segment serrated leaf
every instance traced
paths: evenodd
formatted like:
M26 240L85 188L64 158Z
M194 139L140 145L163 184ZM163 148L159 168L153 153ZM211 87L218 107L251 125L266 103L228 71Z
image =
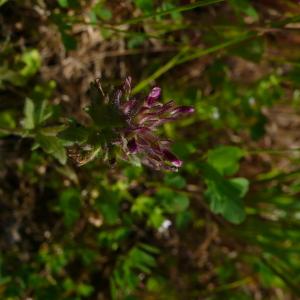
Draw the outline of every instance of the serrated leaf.
M36 135L36 140L43 150L57 159L61 164L65 164L67 160L67 157L65 149L61 140L58 138L54 136L49 136L43 135L40 133Z
M36 101L35 104L35 114L34 112L35 118L35 124L38 125L42 124L44 122L49 119L52 115L52 111L48 104L46 100L42 100L40 101Z
M117 106L111 103L107 103L105 96L101 92L95 82L93 82L90 87L88 93L91 100L91 105L88 109L87 112L90 116L94 122L97 127L101 129L108 129L120 127L124 126L125 121L123 116L117 107Z
M238 147L232 146L221 146L219 147L208 151L207 155L207 159L208 163L216 169L220 174L225 175L232 175L236 173L238 171L239 167L239 161L246 153L244 150Z
M36 128L47 120L52 116L52 111L50 107L48 105L46 100L33 100L30 98L26 98L24 108L24 116L23 125L25 129L29 129L30 130Z
M88 130L84 127L78 124L71 124L70 126L59 133L58 136L62 140L67 142L67 145L72 145L75 143L81 144L87 141L89 134Z

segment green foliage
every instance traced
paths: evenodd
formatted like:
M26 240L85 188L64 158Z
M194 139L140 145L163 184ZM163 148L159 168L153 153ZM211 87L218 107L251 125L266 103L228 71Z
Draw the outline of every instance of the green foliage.
M151 13L153 10L153 0L134 0L135 5L140 8L143 12L147 13Z
M23 68L19 71L20 75L25 78L33 76L39 69L41 65L41 58L39 52L35 49L34 49L26 52L22 54L21 60L24 64Z
M221 214L229 221L233 223L238 224L245 220L245 210L244 206L243 199L248 190L249 183L247 179L243 178L239 178L227 179L223 178L221 174L217 170L211 166L204 163L200 165L201 170L203 173L207 187L205 194L210 204L210 208L213 212L217 214Z
M58 137L65 142L65 145L81 144L87 141L89 134L88 130L86 128L79 124L74 121L75 122L71 122L69 126L63 130L58 133Z
M67 227L69 227L73 225L75 221L79 218L81 205L80 192L75 189L71 188L62 192L59 198L59 203L57 209L58 211L62 212L64 217L64 221Z
M191 1L166 0L98 1L63 0L51 1L16 1L0 0L0 22L3 29L0 34L0 167L0 299L15 300L25 299L52 300L114 299L119 300L151 299L178 300L185 299L238 300L287 298L296 300L300 298L299 253L300 226L299 133L300 75L297 31L299 4L294 1L211 0ZM104 88L105 96L98 84L88 85L99 75L104 86L120 86L121 78L129 75L133 77L134 94L152 86L163 87L162 103L173 99L179 105L193 106L196 110L192 117L164 125L156 132L172 142L172 151L184 162L178 172L157 171L140 164L138 160L127 161L127 151L119 150L117 143L125 143L127 120L107 97L111 88ZM154 151L148 154L155 156L156 143L151 140ZM132 96L143 100L147 94ZM114 163L119 155L123 160ZM121 142L115 138L123 135Z
M66 151L63 144L61 140L54 136L44 135L40 133L36 135L36 139L37 145L41 147L45 152L55 157L61 164L65 164L67 159L66 152Z
M249 16L255 21L259 20L259 16L257 12L253 6L251 5L251 1L249 0L229 0L229 2L236 11L243 13L248 16Z
M207 155L207 159L208 163L212 166L222 175L233 175L238 171L239 167L239 160L245 155L245 151L237 147L231 146L219 146L218 148L208 151Z
M164 180L166 184L172 187L180 189L184 188L186 186L186 182L185 178L177 174L168 173L167 175L166 173Z
M111 287L111 291L113 299L118 299L118 298L131 295L133 291L137 288L139 282L138 275L137 271L147 274L150 273L152 268L156 266L155 258L152 256L160 252L156 248L145 244L141 244L137 246L130 249L128 253L124 256L120 258L114 271L113 276L110 283Z
M169 189L165 188L160 188L157 193L156 196L158 200L161 204L165 211L169 213L174 213L184 211L188 208L189 204L189 199L186 195L178 193Z
M77 43L76 39L72 36L71 32L71 28L72 28L69 23L68 16L61 13L55 12L51 16L53 21L56 25L60 33L62 42L64 46L67 51L74 50L77 48ZM63 5L68 5L69 1L62 0Z
M91 21L97 21L97 19L104 20L104 21L108 21L112 19L112 12L99 1L99 2L94 5L91 10L90 15Z
M26 85L29 79L37 73L42 63L41 59L40 54L37 49L28 49L22 53L22 55L15 57L15 61L10 66L5 62L0 68L0 89L4 89L7 83L17 86L22 86Z

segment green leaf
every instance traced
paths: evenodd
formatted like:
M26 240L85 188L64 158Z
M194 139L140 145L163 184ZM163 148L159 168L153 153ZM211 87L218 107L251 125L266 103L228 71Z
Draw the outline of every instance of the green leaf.
M131 208L131 211L139 215L148 214L152 211L153 206L156 200L150 197L141 195L142 196L137 197L137 198Z
M257 21L259 18L259 16L257 12L253 6L251 5L251 1L249 0L229 0L230 5L237 11L253 18L254 21Z
M134 0L135 5L143 11L143 12L147 13L151 13L153 10L153 0Z
M166 188L163 188L159 189L156 195L157 198L159 203L161 203L164 208L166 212L173 213L184 211L189 205L189 199L186 195L172 191L172 190Z
M163 217L163 212L161 208L159 207L155 207L151 213L148 220L148 224L152 226L157 229L160 227L165 219L164 215Z
M104 6L100 3L96 3L98 4L94 5L91 11L92 15L93 14L95 15L91 17L93 17L95 16L103 20L107 21L111 19L112 17L112 13L108 8Z
M24 117L23 124L24 128L30 130L35 128L42 124L52 116L53 112L53 106L48 105L46 98L50 97L56 85L54 81L51 81L46 84L42 85L36 85L31 93L30 98L26 98L24 108Z
M181 212L187 209L189 205L189 198L185 195L175 193L172 198L165 199L165 201L163 202L164 208L165 206L166 211L172 213Z
M7 2L9 1L7 0L0 0L0 7L6 3Z
M87 112L90 116L94 122L97 127L101 129L106 128L113 128L120 127L124 125L125 121L121 113L116 106L111 103L106 103L106 96L100 91L96 82L93 82L90 86L88 93L91 100L91 106L87 110Z
M35 107L34 103L31 99L27 98L26 98L25 102L24 111L25 119L24 117L23 124L24 128L30 130L34 128L35 126L35 114L34 116Z
M171 187L177 188L180 189L184 188L186 185L186 179L181 176L177 174L169 173L165 175L164 182Z
M9 128L11 129L16 127L16 122L14 118L14 115L12 111L3 111L1 112L0 113L0 127L3 128Z
M241 223L245 218L245 212L244 205L242 199L245 195L247 193L249 184L247 179L243 178L236 178L228 180L222 177L220 173L214 168L208 164L202 163L201 167L205 180L207 187L205 195L209 202L210 208L214 213L223 215L225 219L235 224Z
M177 215L176 213L176 227L179 229L185 229L190 221L192 220L192 215L190 211L189 210L185 210L181 212L180 211Z
M69 6L68 0L57 0L57 1L61 7L65 8Z
M26 52L22 54L21 61L26 65L19 71L22 76L26 78L33 76L39 69L41 65L41 58L39 53L38 50L34 49L27 51Z
M244 197L247 193L249 189L249 182L246 178L242 178L239 177L235 178L229 179L229 183L230 181L239 191L239 197Z
M100 128L112 128L121 127L124 125L124 121L121 114L118 110L117 108L110 104L106 104L98 103L98 106L94 105L90 107L89 113L95 124Z
M61 139L67 142L67 145L72 145L75 143L81 144L87 141L89 133L87 129L79 124L77 123L72 123L71 125L59 133L58 136Z
M97 205L103 216L106 223L110 225L116 224L118 222L119 218L119 207L118 203L112 202L102 202ZM99 200L101 201L100 198Z
M64 220L65 224L69 227L74 224L75 221L79 218L80 214L81 201L80 198L80 193L78 190L71 188L61 192L59 200L59 205L58 209L62 212L64 216Z
M141 46L146 40L146 36L144 34L136 33L135 35L131 36L128 40L127 44L129 49L137 48Z
M208 163L216 169L220 174L225 175L231 175L235 174L238 170L239 168L239 161L246 153L244 150L238 147L232 146L221 146L219 147L208 151L207 155L207 159Z
M51 155L57 159L61 164L65 164L67 160L67 157L65 149L61 140L58 138L54 136L47 136L40 133L36 135L36 140L37 142L45 152Z
M93 286L82 283L80 283L77 288L77 292L80 296L87 297L91 295L94 290L94 287Z

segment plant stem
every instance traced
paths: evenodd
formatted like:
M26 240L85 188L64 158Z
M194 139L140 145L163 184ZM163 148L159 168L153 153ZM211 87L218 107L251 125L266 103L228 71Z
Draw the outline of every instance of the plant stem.
M182 6L172 8L156 12L135 18L130 19L116 24L114 25L131 24L135 24L150 18L158 17L177 12L182 12L195 9L195 8L202 7L226 1L224 0L201 0L203 1L198 1L195 3L190 4Z

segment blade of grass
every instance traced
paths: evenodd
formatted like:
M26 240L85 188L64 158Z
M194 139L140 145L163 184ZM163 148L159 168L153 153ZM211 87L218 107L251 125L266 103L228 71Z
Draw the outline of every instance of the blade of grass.
M168 71L172 68L178 65L206 55L226 48L239 43L248 39L255 37L258 33L248 33L220 44L213 46L209 48L196 50L197 51L192 51L188 48L183 49L175 56L151 75L139 83L133 90L133 94L140 92L144 88L150 83Z
M289 179L287 178L292 177L296 175L298 176L300 173L300 169L296 169L293 171L291 171L287 173L281 173L269 178L260 179L252 180L252 182L257 183L264 183L269 182L275 180L279 181L282 180Z
M249 276L248 277L220 286L213 289L209 291L206 291L202 293L197 293L197 296L206 297L215 295L222 292L231 290L239 288L243 286L245 286L252 283L253 282L253 278Z
M257 33L251 32L250 32L243 35L239 36L238 37L225 42L211 47L210 48L202 49L197 50L190 54L188 54L180 60L179 59L178 64L181 64L206 55L215 52L240 43L249 39L257 36Z
M296 294L294 295L300 296L300 290L298 286L293 282L287 276L281 272L275 267L274 263L269 262L267 258L263 256L261 259L262 262L277 276Z
M271 26L269 27L276 28L280 28L285 26L289 24L296 23L300 22L300 15L297 15L290 17L283 19L283 20L271 23Z
M140 91L150 83L154 80L159 77L163 74L165 73L176 65L177 65L181 58L188 50L188 48L184 48L176 55L164 65L161 67L151 75L142 81L137 85L135 87L132 92L133 95L139 92Z
M135 18L130 19L116 24L114 25L129 24L135 24L146 19L165 15L177 12L182 12L194 9L200 7L202 7L222 2L226 1L224 0L202 0L204 1L200 1L186 5L172 8L148 14Z

